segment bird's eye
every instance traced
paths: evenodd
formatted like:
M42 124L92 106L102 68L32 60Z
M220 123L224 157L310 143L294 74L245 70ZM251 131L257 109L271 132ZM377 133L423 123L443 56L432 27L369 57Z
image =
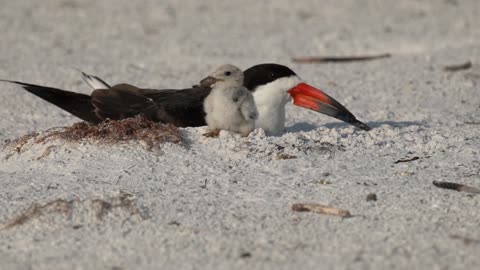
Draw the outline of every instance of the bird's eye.
M226 71L224 74L227 76L230 76L231 74L231 72L230 71Z
M270 72L270 77L274 78L275 76L276 78L276 75L273 71L271 74Z

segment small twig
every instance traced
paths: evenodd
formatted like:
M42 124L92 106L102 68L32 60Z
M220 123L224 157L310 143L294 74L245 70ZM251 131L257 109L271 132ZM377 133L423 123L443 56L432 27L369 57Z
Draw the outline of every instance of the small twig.
M278 154L272 158L275 160L282 160L295 159L298 157L296 156L283 153L279 154Z
M415 174L414 172L406 171L398 171L394 173L395 175L400 176L411 176Z
M326 206L318 204L310 203L296 203L298 204L293 204L291 208L293 211L306 212L313 212L323 214L333 215L343 217L352 217L351 213L347 210L336 208Z
M449 65L444 67L443 70L445 71L452 72L469 69L473 66L472 65L471 61L467 61L467 62L459 64L453 65Z
M469 193L480 194L480 189L473 187L461 184L450 182L433 181L433 185L440 188L455 190L461 192L465 192Z
M377 199L378 199L376 194L374 193L369 193L366 198L366 201L377 201Z
M240 258L251 258L252 256L251 252L245 251L240 254Z
M464 122L464 124L473 125L480 125L480 122L466 121L468 122Z
M370 55L348 56L336 56L314 57L304 57L294 58L291 60L295 63L327 63L331 62L336 63L355 62L360 61L367 61L385 58L391 57L391 54L387 53L386 54Z
M169 225L179 226L182 224L179 222L174 220L172 221L171 221L168 223L166 224Z
M480 240L475 239L461 236L459 235L450 235L451 238L454 239L462 240L463 241L465 245L476 244L480 244Z
M207 185L208 179L204 179L204 184L200 185L200 188L205 189L207 189Z
M414 161L420 159L418 158L420 157L416 156L408 159L403 159L395 161L394 164L409 162Z

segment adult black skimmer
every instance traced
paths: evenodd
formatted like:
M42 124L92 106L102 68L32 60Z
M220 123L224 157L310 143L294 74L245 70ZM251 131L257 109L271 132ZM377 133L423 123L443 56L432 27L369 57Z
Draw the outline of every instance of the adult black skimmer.
M96 124L108 118L115 120L131 117L142 113L150 120L173 124L180 127L194 127L206 125L203 102L211 90L209 83L205 83L186 89L167 89L159 90L139 88L128 84L119 84L111 87L98 77L83 74L89 84L95 88L100 87L105 89L97 89L90 95L82 94L49 87L15 81L5 80L1 81L18 84L31 93L61 108L83 120L92 124ZM293 104L325 114L351 124L363 130L370 130L369 126L356 119L354 115L338 102L324 92L305 83L288 67L277 64L259 64L244 71L244 86L252 92L259 112L259 117L255 125L268 132L277 133L282 131L285 126L285 104L293 99Z

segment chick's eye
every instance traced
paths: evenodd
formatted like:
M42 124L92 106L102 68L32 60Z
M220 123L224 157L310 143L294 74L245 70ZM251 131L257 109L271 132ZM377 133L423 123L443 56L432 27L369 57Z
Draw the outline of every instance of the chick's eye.
M231 74L231 72L230 71L226 71L224 74L227 76L230 76Z

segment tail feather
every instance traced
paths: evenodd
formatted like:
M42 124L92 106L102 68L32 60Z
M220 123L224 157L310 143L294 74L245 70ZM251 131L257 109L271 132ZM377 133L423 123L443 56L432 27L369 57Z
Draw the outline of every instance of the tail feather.
M19 85L29 92L47 101L83 120L92 124L97 124L101 121L94 111L95 109L91 102L91 98L89 95L72 92L54 88L31 84L16 81L4 80L0 80L0 81L5 82L11 83Z
M81 71L80 71L82 75L82 79L94 90L99 89L109 89L112 87L100 78L99 77L87 74Z

